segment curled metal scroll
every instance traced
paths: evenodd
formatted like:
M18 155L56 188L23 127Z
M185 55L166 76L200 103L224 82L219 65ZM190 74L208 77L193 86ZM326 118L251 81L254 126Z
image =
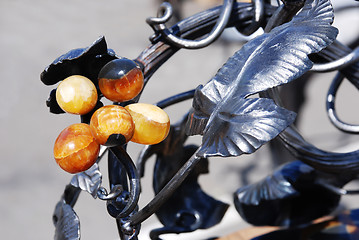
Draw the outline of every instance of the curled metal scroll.
M136 207L139 199L140 191L140 182L137 170L132 160L127 153L122 147L111 147L110 150L123 165L125 168L129 178L130 190L130 194L128 202L124 209L118 214L116 218L122 218L128 216Z
M340 70L350 65L359 61L359 47L358 47L345 56L330 62L321 64L314 64L311 70L311 71L318 72L328 72L333 71Z
M295 126L291 125L281 133L279 135L280 139L283 141L284 145L296 158L321 171L331 173L340 173L345 172L349 174L353 173L357 173L359 170L359 150L354 151L346 153L342 153L330 152L322 150L316 147L305 140L296 129ZM272 89L267 91L265 95L273 99L277 104L282 105L277 89Z
M198 13L179 22L171 28L171 31L180 33L182 38L191 39L195 39L209 33L211 29L215 26L221 12L221 7L217 7ZM156 70L174 54L180 49L160 41L155 41L142 52L136 59L137 62L144 66L145 84L147 83ZM228 22L227 27L236 26L237 29L245 30L249 26L252 19L253 6L249 3L235 2L232 12L232 15ZM265 4L265 12L264 17L266 21L277 8L269 4Z
M345 76L340 73L338 73L333 80L328 92L326 102L326 107L328 116L333 125L339 129L340 130L349 133L359 134L359 125L354 125L346 123L340 120L338 116L337 115L335 108L335 104L336 94Z
M149 25L164 38L166 42L170 44L180 48L193 49L197 49L202 48L207 46L216 40L221 34L226 27L233 8L234 0L224 0L224 2L220 16L215 26L209 34L205 37L200 39L194 40L189 40L181 38L172 33L169 29L166 28L165 23L171 18L172 14L172 6L167 2L162 3L159 10L159 14L164 10L163 16L154 18L149 18L146 20Z
M351 53L353 50L348 47L337 40L336 40L330 45L324 49L315 56L311 56L311 60L315 62L328 62L335 61L339 59L341 59ZM355 62L354 62L346 67L342 68L341 68L340 72L357 88L359 89L359 61Z
M109 200L113 199L117 197L123 192L123 188L122 185L116 185L111 189L110 193L107 193L107 190L105 188L101 187L99 188L97 192L97 196L102 200Z

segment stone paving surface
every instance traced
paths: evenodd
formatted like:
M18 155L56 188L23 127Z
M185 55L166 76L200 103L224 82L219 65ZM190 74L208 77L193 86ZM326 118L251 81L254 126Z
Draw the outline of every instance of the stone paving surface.
M109 47L115 50L117 54L134 59L149 43L148 38L152 33L152 29L145 24L146 17L155 15L157 8L155 1L137 0L109 0L99 1L79 0L75 1L69 0L58 1L50 0L0 0L0 79L2 90L0 105L1 158L0 179L0 227L1 239L53 239L54 229L51 218L54 208L71 176L60 169L53 160L52 151L53 144L59 132L68 125L79 122L78 116L49 114L45 102L52 87L41 84L39 76L43 69L56 58L71 49L88 46L101 35L105 36ZM221 66L241 45L240 41L231 41L237 37L227 30L228 37L205 49L193 51L182 50L167 62L154 76L146 88L141 101L153 103L179 92L189 90L209 80ZM308 86L308 102L312 104L306 108L300 127L303 135L319 146L333 150L343 146L354 150L358 145L358 138L347 136L334 129L326 118L324 110L324 101L329 82L334 74L323 74L321 78L314 81ZM253 165L255 169L245 181L251 182L264 176L271 171L271 163L267 161L267 151L264 147L256 155L244 157L240 159L210 159L210 174L200 178L203 188L212 195L227 202L231 202L231 194L245 182L237 172ZM94 200L87 194L82 194L75 209L81 219L82 239L86 240L105 239L117 239L117 230L113 219L107 214L104 201ZM359 94L348 84L344 84L338 105L342 106L340 114L349 121L359 124L356 104ZM153 197L150 176L154 160L148 163L140 207ZM173 122L179 119L191 105L189 101L174 108L169 108L168 112ZM208 7L204 4L187 3L185 10L190 14ZM238 215L232 214L225 221L240 226L245 226ZM133 144L128 148L133 159L137 156L140 146ZM143 226L144 234L150 226L158 224L153 216ZM231 232L236 229L226 226L220 228L219 232ZM102 161L100 166L106 178L106 161ZM351 34L346 25L339 21L345 34ZM358 18L354 17L350 22L358 22ZM191 140L198 143L199 137Z

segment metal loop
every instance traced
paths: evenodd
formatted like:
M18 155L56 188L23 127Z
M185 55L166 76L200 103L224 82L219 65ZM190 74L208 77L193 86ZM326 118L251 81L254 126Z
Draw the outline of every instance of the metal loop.
M359 125L355 125L349 124L344 122L339 119L336 113L335 106L335 100L336 94L345 76L340 73L338 73L335 77L328 91L326 103L326 107L328 116L333 125L340 130L349 133L355 134L359 134Z
M154 26L159 24L163 24L169 21L173 14L173 9L170 3L166 2L163 2L160 6L158 10L157 17L151 17L146 19L146 21L149 25ZM162 13L162 17L161 15Z
M328 72L333 71L340 70L354 63L359 61L359 47L358 47L355 49L350 53L345 56L334 61L322 64L314 64L311 70L311 71L316 72Z
M218 20L216 24L210 33L205 37L201 39L195 40L189 40L181 38L175 35L168 29L166 27L164 23L168 21L172 14L172 7L169 3L165 2L161 4L160 9L165 9L164 15L161 17L153 18L149 18L146 20L156 32L160 33L166 42L170 44L180 48L191 49L197 49L205 47L209 45L217 39L221 34L226 27L230 17L233 8L234 0L224 0L222 10Z
M123 189L122 185L115 185L111 190L109 194L108 194L106 189L104 187L100 187L97 192L97 197L102 200L109 200L114 199L120 195L123 191Z

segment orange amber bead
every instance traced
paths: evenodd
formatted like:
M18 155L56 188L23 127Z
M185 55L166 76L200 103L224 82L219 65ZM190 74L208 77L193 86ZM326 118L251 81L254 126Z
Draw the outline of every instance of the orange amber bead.
M150 145L159 143L166 138L169 132L170 126L170 120L166 112L160 108L154 105L142 103L134 103L136 104L131 104L126 107L132 117L135 124L135 131L131 141L137 143Z
M106 64L101 70L98 77L99 79L99 87L104 96L108 99L112 101L118 102L122 102L130 100L137 96L141 91L143 87L144 83L144 77L140 67L133 61L125 58L113 60Z
M60 133L55 142L54 149L54 156L56 161L61 168L66 171L70 173L76 173L84 171L90 168L96 161L98 157L99 153L100 146L95 140L91 133L89 125L82 123L74 124L66 128Z
M92 81L87 78L83 76L78 75L74 75L67 78L60 83L56 91L56 99L59 105L64 111L69 113L82 115L87 113L91 111L95 106L97 102L97 91L95 86Z
M135 127L131 116L128 111L124 108L120 106L114 105L107 105L95 111L95 112L91 118L90 125L91 131L97 142L103 145L110 146L115 146L124 144L128 142L132 138L134 131Z

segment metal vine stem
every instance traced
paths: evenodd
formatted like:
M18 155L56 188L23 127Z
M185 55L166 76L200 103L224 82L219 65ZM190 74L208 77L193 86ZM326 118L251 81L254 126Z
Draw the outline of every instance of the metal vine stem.
M162 17L150 18L146 20L149 25L154 29L157 34L161 34L161 37L163 37L165 42L180 48L197 49L205 47L209 45L217 39L221 34L226 27L233 8L234 0L224 0L223 7L222 7L220 16L211 32L205 38L193 40L189 40L178 37L166 28L165 24L172 16L172 6L167 2L162 3L159 10L159 15L163 9L164 13Z

